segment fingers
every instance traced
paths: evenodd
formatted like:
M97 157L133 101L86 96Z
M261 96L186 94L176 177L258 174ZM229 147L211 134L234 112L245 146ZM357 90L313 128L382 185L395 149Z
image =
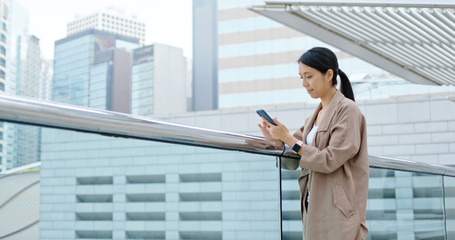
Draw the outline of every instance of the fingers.
M261 117L262 121L263 121L263 125L267 127L270 127L271 123L266 120L265 118Z
M257 124L259 128L264 129L266 128L266 126L260 123Z
M267 125L264 123L259 123L257 124L260 129L265 130L267 129Z

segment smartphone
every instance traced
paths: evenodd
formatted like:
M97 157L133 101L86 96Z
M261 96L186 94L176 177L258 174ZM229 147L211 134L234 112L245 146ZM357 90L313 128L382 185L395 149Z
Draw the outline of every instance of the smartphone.
M256 111L258 115L264 118L268 121L274 125L277 125L269 115L262 109Z

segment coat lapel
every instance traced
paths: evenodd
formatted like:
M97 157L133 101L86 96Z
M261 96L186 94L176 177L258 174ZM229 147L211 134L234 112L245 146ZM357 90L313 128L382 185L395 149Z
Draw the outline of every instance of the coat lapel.
M331 100L327 108L326 112L319 125L318 128L317 132L327 131L331 121L333 118L338 104L344 97L344 96L341 92L337 90L335 94ZM316 111L313 115L313 117L317 116L317 113L320 109L318 108L317 112Z
M313 144L311 145L315 146L315 140L317 133L323 131L327 131L330 123L337 108L336 107L340 101L344 98L344 96L341 92L337 90L337 91L330 102L324 117L321 121L318 127L318 129L316 133L313 138ZM306 140L307 136L311 130L319 112L322 108L322 104L320 103L317 108L312 115L305 124L302 136L303 141L307 144Z

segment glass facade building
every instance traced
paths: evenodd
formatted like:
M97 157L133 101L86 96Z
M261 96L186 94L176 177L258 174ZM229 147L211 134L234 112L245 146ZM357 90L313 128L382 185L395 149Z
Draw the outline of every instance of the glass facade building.
M19 2L15 0L9 1L2 1L0 9L1 13L0 30L0 92L9 95L17 95L35 98L39 98L39 90L41 84L39 75L41 64L39 40L36 36L30 35L29 30L29 14L27 9ZM7 123L2 123L2 158L1 163L3 171L26 164L39 161L39 131L25 126L17 126Z
M29 97L37 99L41 99L39 89L42 84L40 76L41 68L41 63L39 39L35 36L31 35L28 40L26 52L26 59L23 65L23 69L19 80L18 78L17 95ZM18 126L16 130L15 156L14 167L17 167L40 161L40 147L41 133L40 129L27 126Z
M86 35L66 41L56 42L55 46L54 65L52 100L54 101L82 106L88 106L88 94L89 76L90 67L93 62L95 49L95 36L91 35Z
M112 63L108 62L103 62L101 63L95 64L91 67L90 72L90 85L89 92L90 96L89 107L99 109L111 109L111 96L107 94L112 91L108 87L112 84L110 80L112 79Z
M145 116L149 115L153 115L154 111L154 61L153 46L149 46L137 49L133 53L132 80L132 95L131 104L132 114L137 115Z
M182 113L187 111L188 101L186 93L187 93L186 64L182 49L162 44L154 44L135 49L133 53L131 103L132 114L136 115L147 116L151 115L164 116L175 113Z
M87 106L117 111L129 112L129 100L124 98L129 98L130 80L130 53L134 47L138 47L138 40L109 33L96 30L87 30L87 31L56 41L55 48L53 86L53 101L83 106ZM119 98L123 99L116 102L115 98Z
M0 94L5 94L6 80L6 61L7 37L8 33L7 30L8 20L7 22L8 16L8 2L5 0L1 0L0 3L0 43ZM2 172L8 165L3 156L4 156L4 137L3 139L4 131L4 123L0 121L0 167Z

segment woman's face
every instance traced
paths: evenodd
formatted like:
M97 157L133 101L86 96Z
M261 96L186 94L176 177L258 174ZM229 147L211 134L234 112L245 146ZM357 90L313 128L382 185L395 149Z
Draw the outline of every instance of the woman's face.
M309 95L313 98L320 98L326 95L332 87L332 81L333 71L330 69L324 74L314 68L308 66L302 63L299 63L299 74L302 81L303 86L307 91Z

